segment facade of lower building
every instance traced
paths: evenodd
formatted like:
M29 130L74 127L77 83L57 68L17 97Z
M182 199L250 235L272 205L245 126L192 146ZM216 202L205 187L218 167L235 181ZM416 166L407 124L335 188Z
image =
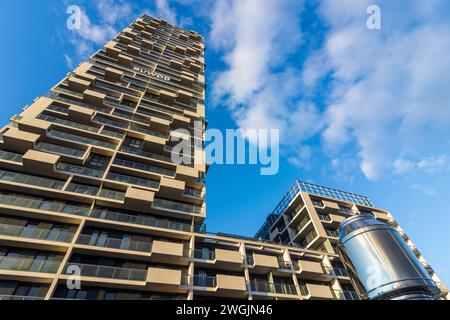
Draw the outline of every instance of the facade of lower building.
M144 14L44 95L36 99L0 131L0 300L95 299L99 300L150 299L357 299L356 294L335 250L338 223L350 215L368 212L396 227L441 287L443 298L448 292L434 272L388 212L375 208L367 198L300 182L296 183L270 216L255 238L207 233L203 223L206 216L204 146L205 114L204 39L196 33L179 28ZM189 151L176 149L179 139L191 142ZM174 152L188 161L174 162Z

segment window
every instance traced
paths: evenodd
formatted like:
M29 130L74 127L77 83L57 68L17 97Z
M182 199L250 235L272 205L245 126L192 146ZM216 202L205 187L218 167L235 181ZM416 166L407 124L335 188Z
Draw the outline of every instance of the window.
M94 154L89 161L88 166L92 168L98 169L102 169L107 161L107 158L99 155Z
M128 144L130 147L137 148L137 149L141 148L142 144L142 141L138 139L130 139Z

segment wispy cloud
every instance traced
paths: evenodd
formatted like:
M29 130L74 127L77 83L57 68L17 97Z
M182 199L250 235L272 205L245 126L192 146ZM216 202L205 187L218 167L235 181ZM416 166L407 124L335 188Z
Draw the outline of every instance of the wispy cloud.
M125 19L129 19L132 12L132 8L131 5L123 1L113 0L98 0L95 4L100 20L94 24L83 6L80 9L80 29L67 30L68 42L74 46L76 56L72 57L67 53L65 55L66 62L69 68L73 68L75 61L79 62L85 59L94 52L96 48L104 44L117 33L118 24L123 23Z
M395 173L400 174L415 172L427 173L430 174L439 173L443 173L450 170L450 157L446 155L442 155L440 156L434 156L428 157L415 161L409 159L401 158L395 160L393 164L394 170Z
M450 47L450 26L442 11L443 1L381 1L383 30L369 30L366 26L367 15L366 10L372 1L320 0L315 21L324 23L323 46L311 50L302 40L305 36L299 26L304 13L303 2L271 1L242 1L222 0L217 2L211 16L212 24L210 36L212 48L223 54L226 68L215 75L212 88L214 104L229 107L238 126L242 128L279 128L286 149L300 151L302 145L319 142L331 159L339 159L341 164L346 157L357 159L360 170L369 179L374 180L393 172L407 172L409 163L398 160L402 157L416 159L428 154L448 154L450 139L441 139L450 135L450 91L446 87L450 80L450 61L447 57ZM431 157L416 168L429 172L428 166L435 167ZM316 88L324 83L327 89L322 91ZM324 101L323 106L315 100L314 95ZM287 152L291 159L299 158Z
M301 86L300 67L286 62L296 53L302 42L302 34L300 26L300 14L303 8L303 1L254 1L248 0L232 1L222 0L217 2L211 16L212 24L210 39L212 47L223 55L226 68L214 75L213 86L213 100L216 105L223 105L228 107L239 127L244 130L257 128L266 129L280 129L282 142L289 146L296 146L319 131L321 122L318 109L315 105L300 100ZM291 163L303 163L305 155L289 154ZM249 141L254 142L253 137L249 136ZM308 150L305 147L297 150Z
M446 145L433 143L433 139L450 134L450 109L448 104L450 93L445 87L450 80L450 62L445 53L450 49L450 40L447 36L450 26L445 20L439 19L442 1L430 1L425 4L421 1L410 1L382 2L383 30L369 31L365 26L365 10L371 1L344 1L328 0L321 3L321 14L332 25L323 52L329 65L333 72L333 87L326 113L327 125L324 137L328 146L334 148L344 146L350 142L357 142L361 169L368 179L377 179L401 153L417 155L426 151L443 152ZM397 163L397 171L402 165L404 170L408 163Z
M423 193L427 196L432 196L436 194L436 190L432 187L423 185L418 183L414 184L413 184L411 188L414 190L415 190L419 191Z
M156 12L157 16L170 22L170 23L177 24L177 15L175 11L171 9L168 0L155 0L156 10Z

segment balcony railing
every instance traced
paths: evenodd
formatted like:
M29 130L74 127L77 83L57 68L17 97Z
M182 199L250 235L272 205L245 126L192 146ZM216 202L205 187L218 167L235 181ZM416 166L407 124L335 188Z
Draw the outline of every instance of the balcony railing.
M145 242L129 240L111 238L105 237L101 235L98 236L81 234L78 238L77 241L78 244L95 246L111 248L125 250L147 252L151 252L152 248L152 242Z
M297 290L295 285L291 284L279 283L275 283L269 282L262 280L251 280L247 285L249 291L251 292L274 293L274 294L297 295Z
M173 163L170 157L165 156L142 150L128 147L122 147L120 150L120 152L136 155L147 158L151 158L157 160Z
M65 140L72 142L79 143L84 145L89 144L109 149L115 149L117 145L103 141L85 137L67 133L65 132L54 130L52 130L48 132L47 136L53 138Z
M111 172L109 172L106 178L110 180L121 182L133 185L137 185L145 187L157 189L159 186L159 182L157 181L146 179L136 177L127 175L119 174Z
M28 238L33 239L53 241L62 242L70 242L74 234L66 231L62 231L55 229L45 229L34 227L28 227L18 226L14 225L0 224L0 235Z
M212 276L194 275L190 281L193 286L196 287L215 288L217 285L216 277Z
M57 261L42 259L25 258L4 256L0 258L0 269L23 271L43 273L56 273L60 263L60 261Z
M204 198L204 194L203 190L200 190L186 187L183 194L186 196L192 197L200 199L202 199Z
M40 142L39 142L36 147L37 150L45 151L62 155L80 158L85 154L85 151L61 146L48 143Z
M0 170L0 180L5 181L19 183L27 185L32 185L46 188L55 189L61 190L66 182L62 181L52 179L43 178L36 176L18 173Z
M344 207L340 207L338 212L341 213L345 214L354 215L354 213L350 208Z
M325 229L327 235L334 238L338 238L339 236L339 231L337 230L333 230Z
M344 277L348 277L348 273L346 269L341 267L333 267L332 269L335 275L338 276Z
M78 175L86 176L91 177L100 178L103 176L104 172L99 170L89 168L81 166L64 163L61 162L56 165L57 170L61 171Z
M318 215L320 220L323 221L328 222L332 221L331 217L329 215L320 213Z
M201 207L189 204L182 203L166 200L155 198L153 202L152 203L152 207L155 208L159 208L163 209L176 211L191 214L200 214L201 212Z
M77 263L68 262L64 272L71 274L71 272L68 272L67 269L74 266L80 268L80 275L86 277L105 278L125 280L140 281L145 281L147 278L148 269L138 269L128 268L114 267L98 265Z
M90 211L89 207L77 206L69 205L64 203L58 202L40 200L27 198L19 196L13 195L0 194L0 203L4 205L14 206L32 209L42 210L56 212L71 214L75 215L88 216Z
M357 292L349 290L345 290L344 289L343 294L345 298L345 300L360 300L358 295Z
M9 161L21 163L23 159L23 156L19 154L14 153L2 150L0 150L0 159Z
M140 163L133 161L118 158L114 159L113 164L130 168L138 170L150 172L165 175L171 176L175 176L175 171L173 170L168 169Z
M29 296L13 295L0 295L0 301L3 300L40 300L44 300L44 297Z
M215 251L212 251L208 250L208 251L200 249L195 249L194 252L194 257L195 259L208 260L214 260L215 258Z
M93 209L89 216L96 218L104 219L109 220L121 222L133 224L145 225L148 226L181 231L190 232L192 231L192 226L188 224L166 220L143 216L139 216L126 214L97 209Z

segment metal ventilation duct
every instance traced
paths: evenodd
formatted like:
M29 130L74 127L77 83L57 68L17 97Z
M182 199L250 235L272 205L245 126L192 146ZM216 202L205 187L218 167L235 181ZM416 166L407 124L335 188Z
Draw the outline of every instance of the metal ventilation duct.
M338 246L339 254L350 276L352 282L361 299L388 300L427 300L436 299L440 293L439 289L398 232L398 231L369 214L353 216L341 222Z

